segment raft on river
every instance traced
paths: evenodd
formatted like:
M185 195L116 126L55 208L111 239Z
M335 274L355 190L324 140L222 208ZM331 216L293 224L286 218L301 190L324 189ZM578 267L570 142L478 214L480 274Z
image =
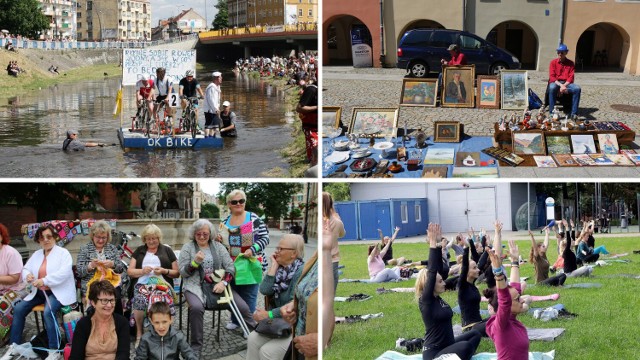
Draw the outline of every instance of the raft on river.
M155 136L148 137L143 133L139 131L132 131L127 127L118 128L118 138L123 149L132 148L140 148L148 150L161 149L186 148L196 149L217 148L223 148L223 138L206 138L199 133L194 139L190 133L178 134L171 136L164 135L159 137Z

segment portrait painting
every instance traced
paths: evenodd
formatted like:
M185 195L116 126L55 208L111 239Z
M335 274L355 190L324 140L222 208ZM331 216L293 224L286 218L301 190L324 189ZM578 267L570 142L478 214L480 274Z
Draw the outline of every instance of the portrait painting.
M610 133L606 133L604 134L598 134L598 140L599 144L600 152L606 154L619 154L619 148L616 134Z
M438 83L438 79L421 79L405 78L403 81L403 85L401 95L400 104L406 106L420 106L435 107L436 103Z
M501 73L500 85L501 89L501 109L520 110L528 109L528 75L527 71L521 70L502 70Z
M395 135L397 130L397 126L398 108L354 108L349 130L349 134L355 134L366 137L372 135L378 138L383 138L389 135Z
M323 106L322 111L322 137L328 137L328 133L332 130L340 127L341 111L341 107Z
M478 108L491 108L496 109L500 108L500 82L498 76L487 76L481 75L477 77L477 86L476 103Z
M443 107L474 107L474 91L475 69L475 65L466 65L462 66L445 66L443 70L443 87L441 97Z

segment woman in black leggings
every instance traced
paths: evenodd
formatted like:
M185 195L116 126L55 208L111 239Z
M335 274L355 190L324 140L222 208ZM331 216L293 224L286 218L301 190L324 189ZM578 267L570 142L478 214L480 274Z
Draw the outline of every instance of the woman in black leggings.
M455 354L463 360L471 359L479 344L481 337L480 333L474 330L468 332L456 338L453 334L452 322L453 312L451 308L440 296L445 290L445 284L438 271L442 264L442 251L437 242L441 237L441 229L439 224L429 224L428 231L428 239L430 248L428 274L426 283L416 283L416 294L419 298L419 306L426 329L423 345L423 360L431 360L444 354Z
M529 260L534 266L535 276L537 284L553 286L562 286L566 279L566 274L560 274L553 277L549 277L550 264L546 256L546 252L548 248L550 228L546 227L545 230L545 238L544 243L536 243L533 233L529 231L530 238L532 243Z

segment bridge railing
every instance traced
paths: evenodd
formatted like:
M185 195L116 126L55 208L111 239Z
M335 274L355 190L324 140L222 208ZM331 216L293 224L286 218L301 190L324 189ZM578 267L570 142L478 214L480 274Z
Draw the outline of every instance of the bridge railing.
M110 49L133 48L143 48L165 44L192 40L198 38L198 34L190 34L164 40L148 41L105 41L101 42L83 41L47 41L23 39L11 38L6 38L0 39L0 46L5 47L9 41L17 49L31 49L54 50L81 49Z
M310 31L317 31L317 23L301 23L299 24L291 25L255 26L251 27L231 28L201 32L199 34L199 38L207 38L224 37L238 35L264 34L269 33L295 32Z

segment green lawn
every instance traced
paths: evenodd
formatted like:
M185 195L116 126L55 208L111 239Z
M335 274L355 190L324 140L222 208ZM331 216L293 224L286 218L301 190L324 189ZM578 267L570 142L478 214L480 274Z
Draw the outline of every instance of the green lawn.
M530 342L530 351L548 351L556 349L556 359L640 359L640 326L639 322L640 296L637 291L640 287L640 280L622 277L606 278L602 276L613 274L640 274L640 256L631 252L640 248L640 238L600 239L596 238L596 246L604 244L611 253L630 253L626 258L633 262L625 264L617 263L603 267L596 267L592 278L568 278L565 284L592 282L602 283L602 287L598 289L527 287L524 293L532 295L545 295L557 292L561 295L558 302L533 302L532 307L544 307L559 303L564 304L568 311L578 314L578 318L545 322L535 319L530 315L520 315L519 320L529 327L542 328L565 328L566 332L553 342ZM374 359L385 351L394 349L396 339L400 337L409 338L424 336L424 325L413 293L390 293L378 295L375 288L413 287L414 280L404 282L379 284L343 283L338 284L337 296L348 296L355 293L364 293L374 296L369 301L348 303L335 303L336 316L358 315L383 312L385 317L353 324L337 324L331 345L324 353L324 359ZM363 245L340 245L341 264L346 266L341 277L361 279L368 278L366 263L367 246ZM426 242L413 244L394 244L394 256L404 256L414 261L428 259L428 246ZM496 352L493 343L485 337L480 344L477 352ZM531 242L517 241L522 257L527 259ZM442 296L453 307L457 304L457 292L447 292ZM521 267L521 276L533 276L533 266L524 263ZM553 263L557 257L554 241L547 257ZM453 323L460 323L460 316L454 314ZM480 284L480 291L486 288L486 284ZM485 309L487 303L480 303ZM535 236L541 241L543 236Z

